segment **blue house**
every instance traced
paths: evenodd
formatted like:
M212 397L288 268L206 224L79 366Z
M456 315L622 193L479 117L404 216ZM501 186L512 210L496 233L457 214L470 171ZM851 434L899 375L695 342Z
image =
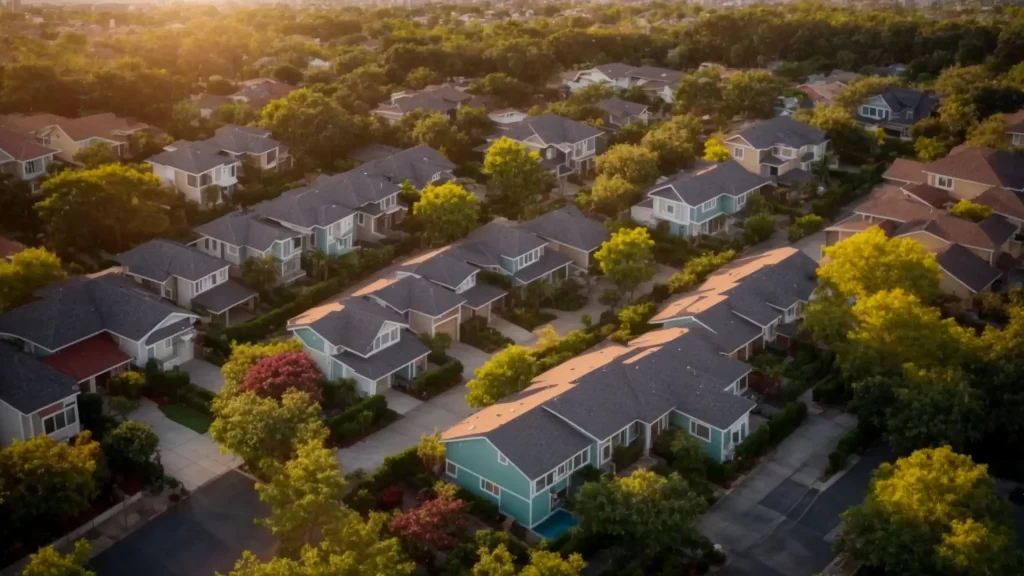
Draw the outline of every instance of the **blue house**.
M631 213L634 221L654 228L662 222L667 222L670 230L675 235L689 238L727 232L740 217L741 212L751 196L772 183L768 178L749 172L736 161L732 160L719 164L702 163L693 169L680 172L669 179L648 189L644 194L644 200L632 208Z
M570 491L582 484L578 472L588 466L614 472L613 452L616 447L641 442L644 455L649 453L654 439L671 425L681 428L702 442L706 454L720 463L731 458L735 448L749 434L749 414L756 404L743 396L751 367L722 353L709 330L697 326L657 330L626 345L613 345L579 356L538 376L528 388L463 420L441 435L447 450L445 474L449 480L498 504L501 511L532 529L563 507Z

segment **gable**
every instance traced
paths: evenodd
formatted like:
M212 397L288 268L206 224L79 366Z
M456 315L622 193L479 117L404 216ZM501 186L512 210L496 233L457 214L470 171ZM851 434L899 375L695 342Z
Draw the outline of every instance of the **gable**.
M876 95L870 97L865 101L863 105L881 108L892 111L889 105L885 102L884 98L880 95Z

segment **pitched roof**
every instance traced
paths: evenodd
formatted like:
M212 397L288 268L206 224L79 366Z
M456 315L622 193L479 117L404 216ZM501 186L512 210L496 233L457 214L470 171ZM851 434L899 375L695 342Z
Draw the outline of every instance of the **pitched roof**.
M399 185L408 180L416 189L422 189L432 182L437 174L454 170L455 165L440 153L429 146L422 144L412 148L396 152L385 158L369 161L356 168L351 172L384 177L389 182Z
M7 259L12 257L27 248L22 244L16 241L8 239L9 238L0 237L0 259Z
M602 100L596 104L600 109L612 116L617 117L629 117L638 116L648 109L647 105L636 103L615 97Z
M58 151L57 150L41 145L32 138L8 130L0 129L0 154L5 153L15 160L22 161L27 161L54 154Z
M271 248L274 242L288 240L294 238L301 237L301 233L286 228L272 221L262 218L255 213L239 210L228 214L195 228L196 233L236 246L245 246L262 252Z
M1000 215L993 215L979 223L974 222L948 214L941 214L929 219L916 219L908 221L894 231L893 236L902 236L922 231L926 232L947 242L988 250L994 250L1001 246L1016 233L1016 227Z
M767 149L779 144L794 148L799 148L809 145L817 145L826 141L827 137L824 131L796 120L788 116L779 116L768 120L760 121L730 136L729 138L737 136L742 138L755 148L760 149Z
M288 191L276 198L259 203L253 207L253 211L262 216L305 228L320 227L327 227L354 214L358 206L352 206L353 202L342 202L341 195L337 194L335 189L318 180L313 185Z
M156 295L145 291L132 282L120 276L109 274L95 278L76 277L75 281L62 283L44 292L40 299L0 315L0 333L9 334L32 342L49 350L54 351L105 330L136 341L147 335L172 314L183 314L194 320L195 315L172 304Z
M115 260L125 266L130 274L136 274L158 282L163 282L172 276L191 281L197 281L231 265L230 263L205 253L196 248L168 240L157 238L116 256Z
M257 296L257 292L231 280L228 280L206 291L199 294L192 298L192 304L199 306L213 314L220 314Z
M375 286L372 291L359 293L381 300L400 313L412 310L428 316L437 317L459 306L465 302L465 298L428 280L413 276L406 276L402 278L389 280L380 286Z
M327 304L310 310L288 321L289 328L309 326L318 334L334 346L341 346L362 355L371 354L374 340L386 322L390 322L405 326L407 322L404 317L381 305L361 297L353 297L338 303Z
M379 103L376 111L403 114L418 110L429 112L449 112L457 109L460 105L484 107L484 101L479 97L459 89L449 84L432 85L418 91L407 91L394 94L389 101Z
M42 362L54 368L70 377L76 382L80 382L112 369L130 362L131 358L120 349L117 344L109 335L99 334L65 348L53 354L42 358Z
M478 269L470 265L457 255L456 251L451 250L451 245L408 259L402 263L398 270L411 273L450 288L454 290L473 274L477 273Z
M0 126L21 134L36 134L53 126L57 126L76 142L83 141L95 137L111 140L122 140L124 135L138 130L149 128L147 124L138 122L134 119L119 117L112 113L100 113L78 118L68 118L51 114L36 114L30 115L12 114L0 118Z
M36 358L0 341L0 399L23 414L30 415L38 410L75 394L79 391L77 383L74 379L47 365Z
M951 244L946 248L936 254L937 261L941 268L976 294L989 286L1003 274L1000 270L992 266L969 249L959 244Z
M947 205L955 202L952 196L948 191L925 184L921 183L913 183L902 186L902 189L905 193L922 202L939 209L945 208Z
M657 196L683 202L690 206L695 207L722 195L734 197L772 183L770 179L750 172L733 159L719 164L700 164L696 168L679 172L668 180L652 187L645 192L645 196Z
M349 154L349 158L363 163L387 158L401 151L401 148L377 143L372 143L359 148Z
M1024 201L1019 194L999 187L991 187L973 199L973 202L990 207L994 213L1020 220L1024 220Z
M865 215L903 222L918 219L928 219L945 214L944 210L937 209L923 202L909 197L900 189L883 187L872 194L868 200L853 209L856 214Z
M402 329L399 341L384 348L364 358L345 350L332 356L360 375L370 379L375 380L394 372L429 354L430 350L416 335L409 331Z
M453 250L453 255L457 255L472 263L482 266L500 266L502 262L501 257L515 259L548 243L535 234L521 227L516 223L499 217L472 232L465 240L455 246Z
M1004 114L1003 120L1006 125L1006 130L1004 131L1008 134L1024 134L1024 109L1023 109L1011 114Z
M901 114L908 110L914 110L913 121L918 121L930 116L937 102L932 91L922 91L899 87L890 86L878 95L886 104L894 114ZM890 119L889 122L901 123L899 119Z
M236 154L246 153L251 154L262 154L280 147L280 143L272 138L270 131L253 127L228 124L217 129L214 136L204 141L218 147Z
M928 181L926 175L923 173L924 163L902 158L897 158L890 167L886 169L882 176L884 179L893 180L910 183L919 183Z
M538 116L532 116L502 132L497 133L488 138L494 140L505 137L522 142L529 142L542 147L559 144L566 144L570 145L603 134L600 129L554 114L545 114Z
M611 234L607 227L602 223L587 217L575 206L568 205L562 208L548 212L531 220L522 223L522 227L541 237L587 252L598 249L602 243L610 239Z
M227 155L219 155L219 150L212 144L205 142L176 141L162 151L145 160L149 163L172 167L190 174L199 175L220 166L235 164L239 161Z
M962 146L955 149L946 157L927 164L922 168L926 172L983 184L990 186L998 186L1024 192L1024 158L1009 152L980 147Z

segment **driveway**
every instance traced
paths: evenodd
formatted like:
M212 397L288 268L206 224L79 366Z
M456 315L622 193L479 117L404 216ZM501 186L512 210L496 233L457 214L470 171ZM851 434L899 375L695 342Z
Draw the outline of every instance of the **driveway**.
M215 393L219 393L225 383L219 366L199 359L194 359L180 365L181 369L189 374L192 383Z
M255 525L254 520L269 515L269 508L260 502L252 479L235 470L222 475L193 493L183 501L113 545L90 561L90 568L100 576L180 576L211 575L217 572L227 575L245 550L250 550L263 560L269 560L274 554L276 543L269 530Z
M517 345L530 346L536 344L537 338L535 334L494 314L490 319L489 325L514 341Z
M219 447L212 439L208 433L200 434L167 418L152 401L144 398L140 403L140 407L129 415L130 419L149 424L160 438L159 449L160 460L164 467L165 473L179 480L187 490L194 490L221 474L240 465L241 460L232 455L222 454Z
M827 457L842 435L856 425L855 417L837 410L813 415L735 488L714 506L700 521L699 528L711 540L725 549L730 563L719 573L734 576L810 576L822 570L832 560L831 541L840 522L839 515L848 507L863 500L872 471L889 456L885 450L869 453L838 479L821 484L818 479L827 462Z
M475 376L475 371L490 359L492 355L470 345L460 342L453 342L447 352L449 356L458 360L463 364L463 378L467 382Z

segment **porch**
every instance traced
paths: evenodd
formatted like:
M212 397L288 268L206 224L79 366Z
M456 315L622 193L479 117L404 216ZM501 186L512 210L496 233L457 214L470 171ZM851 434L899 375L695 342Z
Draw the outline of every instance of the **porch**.
M192 326L189 318L182 321L160 329L153 333L146 341L148 348L148 358L156 360L162 370L169 370L191 360L194 356L194 342L196 334L195 330Z
M212 323L228 326L232 324L232 309L238 309L249 312L249 317L253 316L256 308L258 295L256 292L233 281L229 280L211 289L198 295L192 299L192 304L208 313Z

